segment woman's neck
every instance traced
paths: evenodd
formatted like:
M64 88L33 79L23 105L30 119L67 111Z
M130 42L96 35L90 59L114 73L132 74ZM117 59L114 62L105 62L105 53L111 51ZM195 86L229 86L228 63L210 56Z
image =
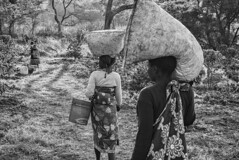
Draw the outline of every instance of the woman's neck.
M156 84L160 86L161 87L166 89L167 86L171 79L169 78L171 77L168 77L164 76L166 77L161 77L157 79L156 78L156 82L155 80Z

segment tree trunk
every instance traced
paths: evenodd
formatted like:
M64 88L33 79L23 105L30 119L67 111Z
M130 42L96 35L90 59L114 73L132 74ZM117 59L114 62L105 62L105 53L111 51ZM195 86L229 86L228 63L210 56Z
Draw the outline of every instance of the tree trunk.
M62 30L61 23L58 23L58 34L61 35L62 34Z
M113 0L108 0L108 3L106 9L105 18L105 22L104 29L110 29L111 24L115 15L123 11L128 9L132 9L134 5L133 4L129 5L123 5L113 10L112 11Z
M10 34L12 38L14 36L14 32L15 20L12 20L9 25L9 36Z
M111 9L112 11L113 0L108 0L108 1L105 14L105 22L104 29L110 29L110 26L113 18L112 13Z
M113 18L112 14L108 14L105 19L105 24L104 29L107 30L105 29L110 29L110 28Z
M32 18L32 29L31 30L33 36L34 34L37 22Z
M54 11L55 15L54 16L55 21L57 22L58 28L58 34L61 35L62 33L61 27L61 23L59 19L58 20L58 15L57 11L55 7L55 3L54 2L56 1L52 0L52 7Z
M2 29L3 23L2 19L0 19L0 35L4 34L3 33Z

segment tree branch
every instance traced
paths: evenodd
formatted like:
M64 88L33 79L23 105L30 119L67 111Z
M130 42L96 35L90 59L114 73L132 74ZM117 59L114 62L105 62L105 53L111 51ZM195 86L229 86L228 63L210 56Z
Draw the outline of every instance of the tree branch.
M55 15L54 14L54 18L59 25L60 22L57 16L57 11L55 7L55 2L54 4L55 0L52 0L52 7L54 11Z
M73 0L70 0L68 4L66 6L65 3L66 3L65 0L63 0L63 3L64 13L62 17L61 24L62 24L64 20L70 17L71 15L66 16L66 13L67 9Z
M71 4L73 0L70 0L68 4L67 3L66 8L68 8L70 4Z
M69 13L69 15L64 17L63 21L67 19L71 16L73 16L72 12L70 15Z
M235 33L232 41L231 44L232 45L235 41L238 36L237 33L238 35L239 28L239 27L238 27Z
M119 7L116 9L115 9L112 11L113 15L113 16L125 10L129 9L133 9L134 4L129 4L131 5L123 5Z

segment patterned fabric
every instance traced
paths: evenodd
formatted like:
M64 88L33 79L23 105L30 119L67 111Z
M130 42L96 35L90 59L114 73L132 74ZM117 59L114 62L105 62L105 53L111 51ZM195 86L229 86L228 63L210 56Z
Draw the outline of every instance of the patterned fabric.
M110 88L106 87L100 87L102 88L96 87L95 92L95 102L94 100L95 104L111 105L112 102L114 102L115 91L115 87ZM106 93L109 92L111 93Z
M40 55L39 51L35 48L31 48L30 55L31 55L31 59L36 59L40 57Z
M153 140L152 138L152 143L148 155L147 160L187 160L188 158L187 151L186 147L185 132L183 117L181 97L180 96L179 89L186 90L189 88L189 84L181 84L176 81L172 81L168 84L167 89L167 102L165 108L158 118L157 119L153 126L154 126L155 130Z
M94 104L91 115L93 131L94 131L93 137L94 141L94 147L101 152L110 153L114 153L115 151L115 146L118 145L118 132L116 108L115 93L115 87L96 87L95 91Z
M40 60L41 59L37 58L32 59L31 57L30 61L30 65L39 65L40 64Z

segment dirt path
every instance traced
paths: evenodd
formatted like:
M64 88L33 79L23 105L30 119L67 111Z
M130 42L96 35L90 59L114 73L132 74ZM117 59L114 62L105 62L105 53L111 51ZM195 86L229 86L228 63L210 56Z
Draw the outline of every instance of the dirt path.
M16 82L21 87L21 91L17 96L24 100L24 104L13 108L5 108L4 111L0 109L0 160L94 160L92 133L90 121L86 127L78 126L68 121L71 101L72 97L77 97L81 99L85 99L84 94L88 79L88 76L75 76L76 69L83 72L85 66L70 60L63 60L60 58L47 58L42 60L43 62L40 69L31 75L23 77ZM215 104L207 104L200 98L195 98L197 119L190 131L186 133L188 144L189 156L191 160L235 160L239 159L239 127L238 107L232 104L226 106ZM134 108L125 108L119 112L120 144L116 151L118 160L129 160L132 153L137 126L136 114ZM103 159L107 159L106 154Z
M90 121L87 126L78 126L68 121L71 101L72 97L77 97L81 99L85 99L84 93L87 82L87 78L77 79L72 74L71 69L74 65L72 61L63 61L60 59L48 59L43 59L43 63L39 69L31 75L22 78L18 83L25 96L25 100L26 106L29 106L27 113L20 115L16 119L24 121L24 122L10 130L5 137L12 138L14 139L8 145L4 145L3 149L10 148L19 151L18 155L12 157L13 158L22 159L35 158L47 160L57 159L68 160L90 160L94 160L92 136L92 131ZM132 112L124 111L120 112L119 117L119 128L125 131L121 135L120 148L117 149L117 154L120 154L121 159L129 159L130 153L129 148L132 147L132 137L130 125L123 125L131 121L135 121L134 109ZM29 152L29 156L24 155L24 152ZM126 121L123 117L128 117ZM19 133L19 136L14 136Z

